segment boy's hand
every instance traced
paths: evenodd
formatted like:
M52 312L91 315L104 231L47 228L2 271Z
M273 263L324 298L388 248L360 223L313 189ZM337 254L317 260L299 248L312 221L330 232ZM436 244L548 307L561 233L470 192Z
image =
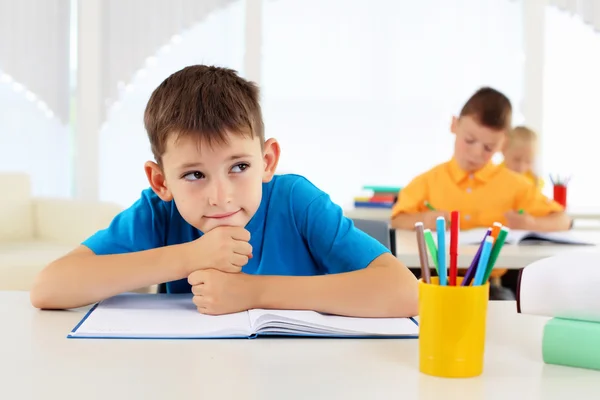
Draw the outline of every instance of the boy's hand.
M255 276L242 273L228 273L213 269L206 269L193 272L188 278L188 282L192 285L193 301L199 312L203 314L214 315L226 314L244 311L254 308L257 301L258 292L253 282Z
M239 227L222 226L213 229L194 241L189 243L188 251L186 256L188 275L196 270L213 268L225 272L239 273L243 266L247 264L248 259L252 257L252 247L249 243L250 238L250 234L246 229Z
M514 211L510 211L504 214L506 220L506 224L509 228L519 230L536 230L535 222L535 218L530 215L526 214L520 214Z
M423 214L423 224L425 229L429 229L433 231L437 231L437 218L441 216L445 218L446 222L446 227L449 227L448 221L450 220L450 213L445 211L428 211Z

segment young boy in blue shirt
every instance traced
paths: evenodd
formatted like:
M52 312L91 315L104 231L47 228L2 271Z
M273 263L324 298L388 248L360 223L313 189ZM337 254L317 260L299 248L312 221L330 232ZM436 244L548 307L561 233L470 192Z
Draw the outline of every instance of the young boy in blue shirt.
M228 69L199 65L185 68L168 77L152 94L145 111L144 120L155 162L146 162L145 170L150 186L132 206L116 216L109 227L94 234L75 250L47 266L38 276L31 292L31 301L36 308L65 309L87 305L127 291L165 282L169 293L193 293L193 302L202 314L225 314L256 308L287 309L306 309L341 315L369 317L402 317L416 315L418 295L416 278L382 244L354 227L328 195L299 175L275 175L281 149L275 139L264 140L264 130L257 87Z

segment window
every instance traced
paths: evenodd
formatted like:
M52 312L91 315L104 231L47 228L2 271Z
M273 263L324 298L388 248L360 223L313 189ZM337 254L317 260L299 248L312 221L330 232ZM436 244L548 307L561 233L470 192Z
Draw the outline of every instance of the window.
M417 2L346 0L289 0L273 1L265 0L263 24L263 106L267 137L277 137L282 145L281 171L301 173L331 195L333 200L344 207L349 206L364 184L405 185L416 175L452 157L453 137L449 130L451 119L470 95L481 86L490 85L504 92L516 107L516 121L520 118L518 110L522 95L522 63L521 4L502 0L467 0L448 2L444 0Z

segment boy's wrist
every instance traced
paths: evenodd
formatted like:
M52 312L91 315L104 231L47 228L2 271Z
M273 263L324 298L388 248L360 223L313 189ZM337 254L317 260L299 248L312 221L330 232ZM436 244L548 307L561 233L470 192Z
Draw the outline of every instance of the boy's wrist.
M253 275L248 274L248 283L250 292L252 293L251 308L271 308L269 305L269 297L270 297L268 281L270 277L269 276Z

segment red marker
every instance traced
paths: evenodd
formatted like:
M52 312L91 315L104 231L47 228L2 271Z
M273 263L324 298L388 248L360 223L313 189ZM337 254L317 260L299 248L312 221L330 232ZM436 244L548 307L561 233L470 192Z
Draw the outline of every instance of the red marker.
M458 246L459 224L459 220L460 220L458 211L451 211L451 221L450 226L451 230L450 241L450 258L449 281L449 286L456 286L457 282L457 268Z

